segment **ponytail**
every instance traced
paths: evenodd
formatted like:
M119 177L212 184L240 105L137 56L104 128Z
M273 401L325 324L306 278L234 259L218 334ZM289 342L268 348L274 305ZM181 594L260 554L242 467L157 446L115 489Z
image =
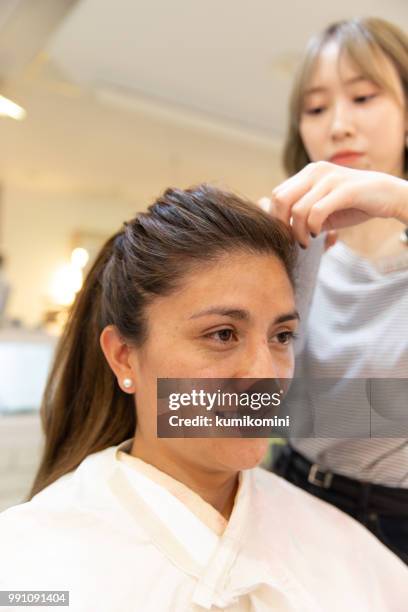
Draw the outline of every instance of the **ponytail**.
M45 447L41 463L29 495L29 499L42 489L64 474L73 470L90 454L119 443L135 434L136 421L133 397L121 391L100 347L99 340L103 327L102 314L102 292L101 279L105 268L112 254L115 241L121 234L116 234L105 245L91 269L74 305L57 349L54 363L47 382L41 409L42 424L45 435Z

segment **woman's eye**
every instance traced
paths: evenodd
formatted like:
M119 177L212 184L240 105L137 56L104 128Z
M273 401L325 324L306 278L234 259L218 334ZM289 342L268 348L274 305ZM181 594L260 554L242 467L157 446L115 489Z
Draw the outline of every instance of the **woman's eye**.
M374 94L371 94L359 96L354 97L354 102L358 104L362 104L372 99L377 95L373 93Z
M296 336L295 332L289 330L281 332L275 335L275 337L278 343L282 345L287 345L291 343L296 337Z
M234 337L234 332L232 329L226 328L225 329L221 329L206 335L208 338L217 340L218 341L225 344L230 342Z
M304 112L309 115L316 115L324 113L325 107L321 106L317 106L319 107L315 107L306 109L305 110Z

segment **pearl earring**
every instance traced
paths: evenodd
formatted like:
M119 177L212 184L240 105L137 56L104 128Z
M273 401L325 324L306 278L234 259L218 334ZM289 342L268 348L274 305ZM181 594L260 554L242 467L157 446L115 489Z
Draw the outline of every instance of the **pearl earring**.
M133 386L133 382L132 379L128 378L125 378L123 381L123 387L124 385L125 389L129 389Z

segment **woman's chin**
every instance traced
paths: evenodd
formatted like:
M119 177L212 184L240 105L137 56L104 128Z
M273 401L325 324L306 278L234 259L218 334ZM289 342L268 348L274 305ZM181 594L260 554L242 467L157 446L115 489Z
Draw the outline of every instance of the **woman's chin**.
M218 462L228 469L239 471L253 468L260 464L265 457L269 444L269 440L264 438L228 438L217 441L215 456Z

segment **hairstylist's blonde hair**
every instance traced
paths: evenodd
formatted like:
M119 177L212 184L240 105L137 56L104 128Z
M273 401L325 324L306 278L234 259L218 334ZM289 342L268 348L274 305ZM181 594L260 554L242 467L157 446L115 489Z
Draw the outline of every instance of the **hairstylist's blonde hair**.
M299 125L304 92L323 47L330 41L334 41L338 44L340 51L345 51L356 65L366 77L394 95L395 91L382 69L384 54L394 65L400 77L405 96L406 103L408 106L408 38L403 31L394 25L384 20L376 18L362 18L334 23L310 40L293 85L289 109L289 122L286 141L283 153L283 167L290 176L303 168L310 161L302 141L299 130ZM406 148L405 155L404 171L408 176L408 152Z

